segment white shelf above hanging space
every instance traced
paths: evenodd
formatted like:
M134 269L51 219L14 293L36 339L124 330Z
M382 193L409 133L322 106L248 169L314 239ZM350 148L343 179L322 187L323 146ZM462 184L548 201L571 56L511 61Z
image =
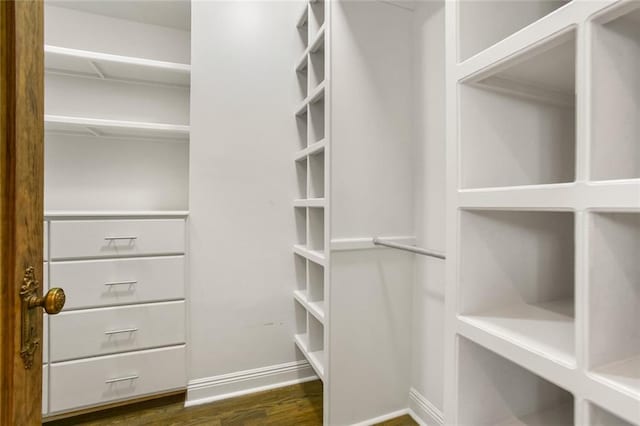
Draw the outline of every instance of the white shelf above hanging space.
M45 115L45 131L50 133L80 135L110 138L133 138L167 140L188 141L190 128L186 125L166 124L157 123L135 122L116 120L108 120L92 118L60 116L54 115Z
M159 61L135 57L131 57L46 45L45 50L45 68L47 72L58 73L86 77L172 85L189 87L190 82L191 65Z
M574 273L574 219L572 213L560 212L464 210L461 217L460 292L460 319L468 324L553 361L561 363L569 368L575 366Z

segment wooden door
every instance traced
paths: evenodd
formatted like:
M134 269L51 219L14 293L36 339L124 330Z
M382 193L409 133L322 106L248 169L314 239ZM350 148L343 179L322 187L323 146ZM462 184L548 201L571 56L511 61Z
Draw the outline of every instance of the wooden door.
M31 368L25 368L30 354L24 351L22 328L23 302L20 293L26 271L32 266L33 282L43 283L43 186L44 150L43 145L44 109L43 77L44 65L43 38L43 2L28 0L1 0L0 5L0 253L0 425L33 425L41 423L42 375L42 316L40 308L30 334L39 342L33 345ZM41 297L42 288L36 290Z

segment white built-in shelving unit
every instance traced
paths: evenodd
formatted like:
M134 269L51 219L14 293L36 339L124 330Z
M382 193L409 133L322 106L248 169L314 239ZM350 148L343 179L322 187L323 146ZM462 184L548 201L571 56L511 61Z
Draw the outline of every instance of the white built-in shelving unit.
M328 228L329 223L328 182L329 159L328 152L329 144L326 100L329 89L325 61L327 55L325 18L328 1L301 2L300 14L296 25L300 36L300 58L293 67L298 82L300 103L293 112L298 128L299 150L292 155L296 170L297 186L297 198L293 201L297 239L293 247L298 284L294 294L296 317L295 343L321 380L326 384L328 379L327 368L327 310L329 270Z
M640 267L640 161L640 82L640 3L636 1L568 2L447 1L447 146L448 166L447 295L445 424L555 424L569 425L640 424Z
M43 411L49 418L138 398L186 388L186 267L185 263L188 179L190 73L188 23L178 23L172 28L149 24L144 16L126 17L126 5L112 2L95 2L88 6L51 2L46 5L45 72L45 269L46 285L64 287L68 300L63 312L45 319L45 359L43 397ZM154 47L159 38L165 41L161 49ZM162 367L164 378L154 374Z

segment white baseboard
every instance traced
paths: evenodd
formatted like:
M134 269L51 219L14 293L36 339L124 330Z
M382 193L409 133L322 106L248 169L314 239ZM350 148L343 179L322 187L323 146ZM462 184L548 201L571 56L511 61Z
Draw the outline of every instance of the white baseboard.
M304 360L254 369L228 374L189 381L187 388L187 394L185 406L193 406L277 388L305 382L318 379L312 367Z
M440 426L444 424L444 420L443 413L415 389L411 387L409 394L409 415L422 426Z
M389 420L398 417L408 414L408 409L404 409L396 411L380 416L361 422L350 425L352 426L369 426Z

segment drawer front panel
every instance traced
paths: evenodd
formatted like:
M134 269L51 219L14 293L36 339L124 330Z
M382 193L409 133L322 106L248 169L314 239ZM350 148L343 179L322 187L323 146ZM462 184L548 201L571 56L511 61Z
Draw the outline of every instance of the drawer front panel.
M184 256L179 256L165 257L79 261L53 262L51 266L51 282L58 286L63 287L67 296L65 310L168 300L184 298Z
M50 413L81 408L186 387L186 363L184 346L158 349L59 363L50 365Z
M72 221L53 221L50 225L50 256L52 260L59 259L124 256L150 255L157 254L183 254L185 249L185 221L181 219L163 219L161 220L94 220Z
M50 362L61 361L99 355L185 343L185 305L182 301L133 306L103 308L79 311L63 312L49 318L50 328Z

